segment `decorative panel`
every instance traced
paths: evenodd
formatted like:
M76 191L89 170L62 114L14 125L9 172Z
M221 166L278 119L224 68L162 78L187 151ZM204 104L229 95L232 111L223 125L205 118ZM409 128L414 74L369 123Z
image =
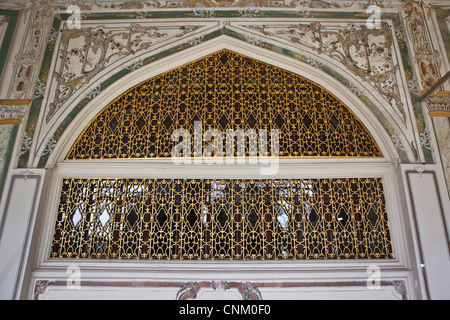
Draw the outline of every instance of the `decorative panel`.
M66 178L63 182L51 254L52 258L150 259L189 260L318 259L353 259L392 258L392 253L382 180L378 178L312 179L124 179L90 179Z

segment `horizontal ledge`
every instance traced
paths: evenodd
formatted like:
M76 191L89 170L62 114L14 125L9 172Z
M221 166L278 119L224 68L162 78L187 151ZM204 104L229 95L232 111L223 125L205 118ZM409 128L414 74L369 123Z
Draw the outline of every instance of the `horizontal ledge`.
M3 105L27 105L33 100L27 99L0 99L0 104Z

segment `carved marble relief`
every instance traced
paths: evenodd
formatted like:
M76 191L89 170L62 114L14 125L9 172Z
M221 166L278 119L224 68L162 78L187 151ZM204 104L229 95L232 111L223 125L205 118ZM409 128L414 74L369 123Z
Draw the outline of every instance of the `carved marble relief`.
M30 100L0 100L0 120L5 120L11 122L15 122L20 123L24 118L26 114Z
M11 138L14 134L14 129L15 125L11 124L5 125L0 125L0 192L3 187L4 178L6 175L6 171L10 162L10 156L12 144L13 142Z
M363 81L369 84L378 91L401 116L406 122L406 113L400 95L396 73L399 67L393 61L393 41L390 27L386 22L382 22L379 29L368 29L365 24L359 26L349 23L344 27L323 24L319 22L312 22L308 24L300 23L287 26L251 25L247 27L265 36L281 38L302 46L320 55L325 55L341 64L353 74Z
M424 100L427 109L431 117L432 116L438 116L443 115L441 116L446 116L450 115L450 96L430 96Z
M273 290L276 288L297 288L298 292L305 288L324 285L320 283L291 283L287 282L283 283L264 283L224 281L202 281L200 282L190 281L182 284L176 295L176 300L194 300L199 298L199 294L201 290L213 292L207 289L212 289L215 291L234 291L238 294L234 297L243 300L264 300L259 288L269 288L269 290ZM403 280L394 280L392 281L381 281L380 285L383 289L390 288L392 296L398 299L407 300L407 291L405 283ZM346 287L357 286L361 286L365 287L368 283L364 282L337 282L333 283L331 282L325 284L331 286L337 286L345 290Z
M201 27L195 26L181 26L177 27L144 25L136 23L132 23L120 28L100 26L77 29L65 29L62 33L60 50L58 54L58 63L53 74L56 85L56 91L54 99L51 103L46 118L47 123L54 114L75 91L88 84L96 75L119 59L128 56L133 56L148 49L156 42L170 38L180 38Z
M433 86L440 78L440 68L442 64L441 56L439 52L433 48L428 35L428 31L426 25L426 18L418 2L409 1L404 3L403 14L403 18L407 33L412 44L412 48L414 52L414 59L419 71L419 77L421 81L421 85L424 90L427 90Z
M14 75L11 82L9 96L14 99L22 99L29 98L32 93L34 77L39 69L43 49L47 42L47 35L50 24L53 19L53 3L49 0L34 0L32 6L25 10L29 22L29 26L26 34L25 41L19 53L15 55L14 70Z
M383 23L380 29L368 29L363 25L357 26L350 24L343 28L329 27L315 22L308 24L301 24L285 26L271 26L251 25L247 27L266 36L284 39L297 44L304 46L320 55L325 55L344 65L350 72L376 89L399 114L405 122L406 112L400 97L396 73L398 69L392 58L392 37L389 25ZM64 102L77 90L88 83L98 73L117 60L129 55L134 55L138 52L147 50L155 41L167 39L171 37L180 38L191 32L196 30L200 27L190 26L173 28L149 26L133 23L124 30L109 30L102 26L77 30L64 30L61 39L61 45L54 77L57 83L55 96L49 107L46 117L47 122L51 119Z
M275 45L305 53L310 61L300 60L322 70L328 66L343 66L335 69L336 73L346 71L342 75L346 86L372 108L387 112L397 120L397 137L403 147L399 149L402 159L418 159L422 157L420 146L426 147L424 125L421 138L415 136L411 123L414 119L409 116L414 108L407 101L408 89L403 87L401 61L394 35L406 38L407 24L394 27L392 23L384 22L376 29L368 29L363 19L358 16L358 22L344 18L334 22L323 17L316 23L304 18L306 7L313 15L317 13L315 8L330 8L334 10L364 16L363 10L373 4L389 9L390 14L403 7L406 17L408 5L393 7L391 2L370 0L360 2L351 1L335 3L331 1L222 1L207 0L203 1L148 1L104 2L100 3L85 1L78 2L84 15L81 29L66 29L64 17L54 16L62 19L61 28L57 27L48 32L54 18L46 20L47 28L42 27L45 43L52 48L53 60L47 70L41 70L38 82L33 87L27 78L32 78L36 68L23 63L17 69L16 88L23 88L23 97L40 98L34 100L34 110L40 108L42 122L29 123L22 141L23 145L22 163L50 153L64 130L60 121L71 122L60 117L68 114L74 103L81 109L108 86L102 81L121 70L133 71L153 61L152 52L160 48L179 50L208 41L210 32L220 29L253 44L273 51ZM288 21L279 18L265 22L264 8L290 8L299 14L302 20L295 21L290 14ZM32 7L26 10L41 12L45 8L54 13L64 13L67 6L60 1L49 5L49 0L34 0ZM181 18L175 23L162 23L156 16L169 8L184 8L182 12L188 19ZM115 20L100 20L102 14L114 9ZM376 102L372 101L361 91L364 86L376 96ZM326 66L316 66L322 62L329 62ZM234 10L232 14L221 7ZM414 78L407 81L412 87ZM134 11L136 15L128 15Z
M229 282L227 281L197 282L190 281L183 284L180 288L176 295L176 300L192 300L196 299L201 288L210 288L216 291L235 290L239 297L244 300L262 300L261 294L258 288L254 283L246 282Z
M367 281L355 281L323 282L277 282L221 281L190 281L186 282L168 281L151 282L147 281L128 281L124 282L110 281L81 281L81 289L88 293L90 288L101 288L100 299L105 297L102 293L114 292L115 293L122 292L122 297L125 297L131 288L140 290L140 298L149 296L145 294L155 290L155 299L196 300L208 299L245 300L263 300L263 293L272 296L277 295L277 300L287 288L294 299L299 294L303 297L310 297L311 288L323 287L325 292L332 288L340 288L340 292L336 291L342 299L346 299L346 293L355 294L367 293ZM67 289L68 280L49 280L39 279L34 283L33 300L58 299L74 289ZM380 289L384 292L383 296L389 299L408 300L408 294L405 280L397 280L387 281L381 280Z

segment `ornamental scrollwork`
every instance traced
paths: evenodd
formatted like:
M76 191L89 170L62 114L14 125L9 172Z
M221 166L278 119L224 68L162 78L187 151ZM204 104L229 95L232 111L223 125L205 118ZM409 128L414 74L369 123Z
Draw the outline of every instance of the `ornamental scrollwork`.
M176 300L187 300L187 299L191 300L196 298L197 297L197 293L199 289L197 283L198 282L194 282L190 281L182 285L176 296Z
M56 82L56 87L54 101L49 105L49 110L46 116L47 123L62 105L72 96L74 92L90 82L92 78L119 59L127 56L131 56L149 49L154 42L162 39L166 39L170 36L177 37L182 37L187 33L198 29L198 26L185 26L169 28L163 28L155 26L146 26L136 23L132 23L123 30L113 30L102 26L92 27L81 29L66 29L62 32L61 43L61 49L59 55L59 63L53 75Z
M169 0L165 1L151 0L125 0L120 2L104 3L95 1L89 2L80 1L80 6L86 9L117 9L121 10L134 9L138 10L147 9L155 9L200 8L240 8L247 7L274 8L297 8L301 7L308 8L349 8L353 7L360 8L366 8L372 4L382 7L389 7L392 1L374 0L367 0L362 2L355 0L340 1L320 0Z
M427 109L431 116L433 113L438 115L441 114L446 114L450 115L450 97L444 97L433 96L429 97L424 100Z
M262 297L260 292L258 288L254 283L246 282L244 283L242 283L242 296L244 300L262 300Z
M363 25L350 24L346 27L336 27L324 25L319 22L312 22L308 24L298 24L286 26L267 26L263 25L253 26L248 26L251 30L257 31L265 36L273 36L284 39L307 48L320 55L324 55L344 65L350 72L369 84L381 94L395 110L401 113L402 118L406 122L406 112L401 101L396 73L399 67L394 63L392 49L393 42L391 30L388 23L382 22L379 29L370 29Z
M27 111L27 105L4 105L0 104L0 120L17 120L22 121Z

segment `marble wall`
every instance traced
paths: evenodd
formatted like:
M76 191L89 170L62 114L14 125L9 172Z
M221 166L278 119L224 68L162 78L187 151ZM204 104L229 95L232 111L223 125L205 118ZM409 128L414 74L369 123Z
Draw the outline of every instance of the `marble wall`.
M441 159L446 181L447 188L450 196L450 133L450 117L434 117L433 122Z

